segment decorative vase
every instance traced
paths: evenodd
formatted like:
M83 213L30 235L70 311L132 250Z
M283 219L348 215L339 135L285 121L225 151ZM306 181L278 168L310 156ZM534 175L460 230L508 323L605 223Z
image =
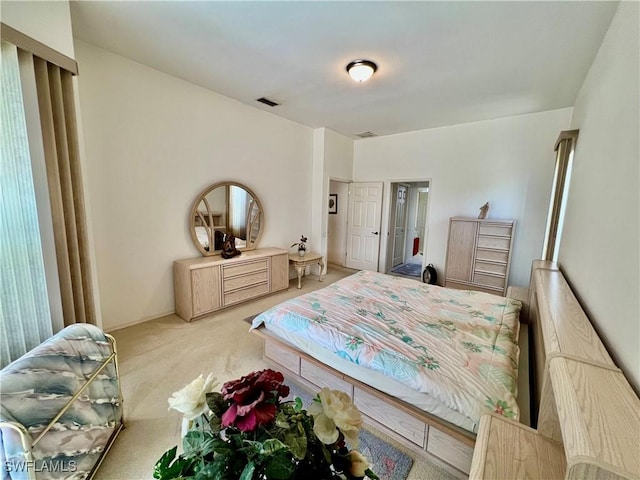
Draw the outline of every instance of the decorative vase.
M194 425L194 421L184 418L182 419L181 430L181 437L184 437L187 433L188 431L192 429Z
M302 257L304 257L306 253L306 249L302 248L299 248L298 251L298 255Z

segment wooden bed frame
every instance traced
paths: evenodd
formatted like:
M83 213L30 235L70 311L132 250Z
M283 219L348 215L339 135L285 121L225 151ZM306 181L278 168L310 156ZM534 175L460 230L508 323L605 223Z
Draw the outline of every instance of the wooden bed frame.
M471 479L525 478L606 479L640 479L640 400L621 371L617 368L559 268L551 262L535 261L533 265L529 293L529 318L532 342L533 368L532 409L536 430L498 416L488 415L481 418L470 475Z
M381 392L323 364L262 328L253 331L264 338L264 357L267 362L282 370L299 383L313 391L325 386L347 392L363 414L365 421L459 478L527 478L640 478L640 466L637 460L640 426L640 401L613 362L557 266L549 262L535 261L532 267L531 281L522 321L528 321L531 344L530 355L532 418L539 430L493 415L487 415L482 418L476 441L476 435ZM609 392L602 389L615 390L615 395L609 399L617 408L617 412L609 412L603 400ZM591 375L590 369L595 369L599 380L584 383L584 375ZM576 406L583 398L596 399L600 403ZM594 383L601 386L599 392L592 392ZM597 443L599 436L605 436L606 442Z
M366 423L380 430L416 453L426 455L432 461L459 478L465 478L470 468L475 438L474 434L369 386L338 371L322 363L266 330L263 326L253 331L264 338L264 360L313 393L323 387L327 387L348 393L363 415Z

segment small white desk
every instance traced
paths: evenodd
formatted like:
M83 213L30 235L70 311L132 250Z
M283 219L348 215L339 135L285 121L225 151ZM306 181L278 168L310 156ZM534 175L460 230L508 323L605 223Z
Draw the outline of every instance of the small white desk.
M298 281L298 289L301 289L301 279L305 272L306 266L318 264L319 268L319 281L323 282L322 276L324 268L323 256L320 254L308 252L303 256L296 254L289 254L289 263L296 269Z

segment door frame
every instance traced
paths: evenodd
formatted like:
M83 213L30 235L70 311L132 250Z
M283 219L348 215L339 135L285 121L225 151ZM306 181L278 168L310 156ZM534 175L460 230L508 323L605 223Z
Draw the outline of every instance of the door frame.
M393 217L392 207L394 203L392 197L392 184L397 183L408 183L408 184L429 182L429 195L427 201L424 236L423 260L422 271L426 264L428 245L429 223L433 191L433 181L431 177L424 177L412 178L402 177L400 178L392 178L384 180L382 207L381 232L379 262L378 269L380 272L387 273L391 270L392 254L390 250L391 234L393 226L391 224Z
M338 237L341 247L341 251L345 252L341 259L339 265L345 267L346 260L347 238L348 197L349 185L354 182L350 180L330 176L328 179L328 191L327 198L331 191L331 182L343 184L346 186L347 193L342 199L338 199L338 208L343 209L343 213L341 217L341 222L344 229L344 234L342 237ZM329 260L330 240L329 221L328 202L325 202L326 206L326 212L324 216L327 223L326 229L323 233L326 238L326 250L324 253L326 261L325 264L325 274Z

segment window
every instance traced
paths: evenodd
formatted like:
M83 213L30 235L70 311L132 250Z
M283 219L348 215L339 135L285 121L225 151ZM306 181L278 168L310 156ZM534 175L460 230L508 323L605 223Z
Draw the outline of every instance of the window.
M0 179L0 247L1 257L0 273L1 293L0 316L0 366L4 366L28 351L53 334L49 304L32 166L30 154L17 48L10 43L2 42L1 94L0 99L2 129L0 135L1 172Z
M557 153L548 217L542 256L544 260L556 262L558 255L569 187L573 159L579 131L578 130L562 131L554 147L554 149Z

